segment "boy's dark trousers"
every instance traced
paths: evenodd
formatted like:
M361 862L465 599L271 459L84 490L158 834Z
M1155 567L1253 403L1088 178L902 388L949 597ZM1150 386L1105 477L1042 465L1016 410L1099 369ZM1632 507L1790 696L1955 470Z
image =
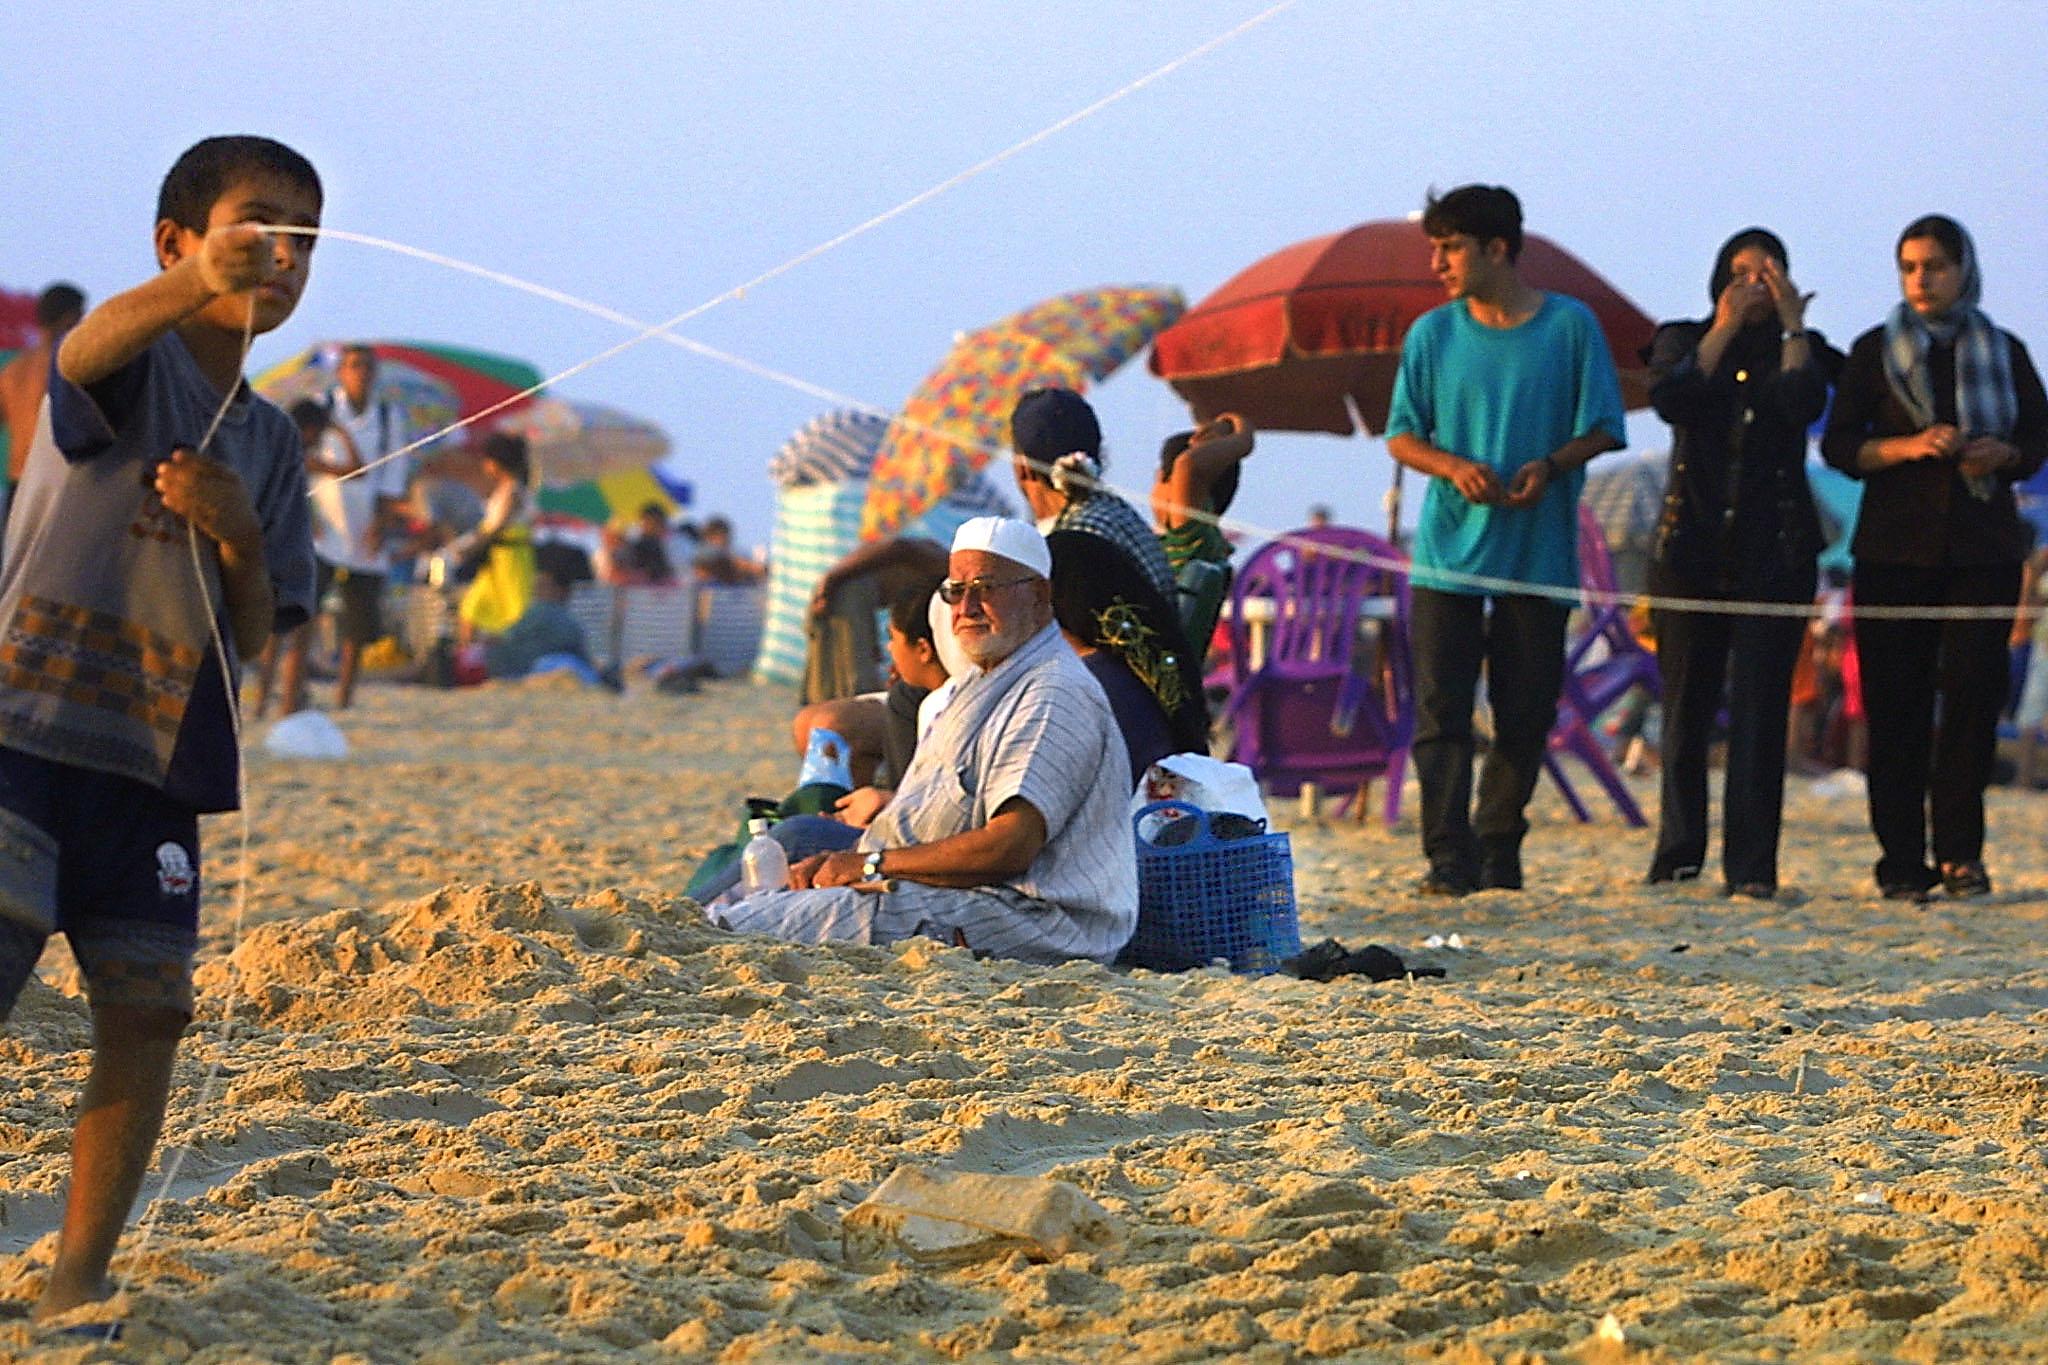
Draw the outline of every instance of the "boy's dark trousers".
M1563 602L1525 595L1478 596L1417 587L1411 595L1410 634L1416 681L1416 730L1412 751L1421 789L1424 851L1433 874L1455 884L1472 885L1497 866L1519 868L1519 845L1528 827L1524 812L1538 778L1562 683L1564 641L1569 609ZM1473 711L1481 664L1486 668L1495 735L1479 777L1477 811L1472 811Z
M2010 617L1976 620L1877 620L1858 617L1855 622L1869 740L1868 796L1871 824L1883 852L1875 873L1880 884L1925 883L1929 812L1936 863L1967 863L1981 860L1985 830L1984 795L1995 765L1997 719L2008 686ZM2019 563L1929 568L1858 561L1853 580L1855 605L1967 605L2017 607L2021 574Z
M1806 627L1806 620L1793 616L1727 615L1659 610L1654 613L1663 706L1660 829L1651 872L1705 866L1708 843L1708 751L1725 693L1729 722L1723 805L1723 873L1728 887L1776 886L1792 675Z

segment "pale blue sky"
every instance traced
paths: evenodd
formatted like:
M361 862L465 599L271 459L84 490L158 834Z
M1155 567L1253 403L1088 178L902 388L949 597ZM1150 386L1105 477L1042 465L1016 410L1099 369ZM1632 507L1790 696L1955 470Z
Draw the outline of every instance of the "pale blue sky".
M2042 207L2048 7L2025 0L1970 4L1412 3L1402 0L1304 0L1264 26L987 174L691 324L701 339L882 407L898 404L943 352L951 335L1063 290L1114 282L1171 282L1196 301L1246 264L1292 241L1416 208L1427 186L1496 180L1521 194L1530 227L1569 246L1658 318L1702 312L1710 255L1731 230L1760 221L1786 238L1816 323L1845 345L1893 301L1892 238L1918 212L1952 212L1978 237L1993 317L2048 348L2048 214ZM69 276L99 300L149 271L148 233L157 180L180 149L212 132L265 132L300 147L326 178L329 223L478 261L652 320L683 311L1002 149L1266 8L1262 0L1093 3L429 4L29 4L10 10L0 150L0 283L24 289ZM618 340L613 327L487 283L341 242L327 244L299 314L257 348L258 365L322 337L403 336L498 348L555 372ZM746 542L766 541L773 507L764 462L819 402L653 342L567 383L563 392L643 412L666 425L705 508L732 512ZM1377 442L1307 437L1264 441L1236 510L1250 521L1292 527L1312 500L1374 526L1389 465ZM1183 423L1184 409L1138 362L1098 391L1117 483L1140 486L1160 437ZM1639 416L1632 445L1660 449L1662 428Z

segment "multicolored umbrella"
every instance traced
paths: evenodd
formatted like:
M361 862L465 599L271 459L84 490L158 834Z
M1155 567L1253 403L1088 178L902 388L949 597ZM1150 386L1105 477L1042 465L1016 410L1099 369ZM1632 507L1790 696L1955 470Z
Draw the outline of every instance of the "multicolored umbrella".
M1055 385L1079 389L1110 374L1181 314L1185 303L1177 290L1159 287L1105 287L1058 296L957 339L945 362L913 392L883 442L872 469L860 534L869 541L893 533L942 500L989 460L991 451L1008 448L1008 418L1018 396L1029 388Z
M537 508L544 517L553 517L600 526L632 519L649 503L659 503L669 517L692 503L692 489L687 482L662 478L652 470L644 467L607 473L595 479L566 484L544 484L536 490Z
M537 480L542 483L563 485L592 481L611 474L643 470L665 456L672 447L664 431L654 423L611 407L548 396L536 399L514 415L499 421L499 429L526 437Z
M409 428L416 436L438 431L457 420L469 418L543 381L544 376L529 363L483 351L438 344L389 341L367 342L379 360L377 388L405 409ZM333 387L341 353L347 343L327 340L263 372L253 383L258 392L285 407L302 398L324 398ZM533 401L529 395L502 411L514 414Z

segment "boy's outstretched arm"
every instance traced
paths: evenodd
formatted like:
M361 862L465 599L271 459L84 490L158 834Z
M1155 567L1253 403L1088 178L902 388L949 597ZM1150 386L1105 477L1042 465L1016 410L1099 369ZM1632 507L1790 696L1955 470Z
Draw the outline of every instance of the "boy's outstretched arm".
M220 296L252 289L268 280L277 270L270 238L259 227L235 223L208 231L196 252L175 260L149 281L110 298L87 314L65 337L58 352L58 371L67 381L85 388L116 374L160 336ZM160 235L159 252L166 250Z
M229 466L181 447L156 468L155 487L167 509L187 520L218 546L226 610L237 655L245 659L256 657L269 638L274 619L274 597L265 556L262 524L242 481Z

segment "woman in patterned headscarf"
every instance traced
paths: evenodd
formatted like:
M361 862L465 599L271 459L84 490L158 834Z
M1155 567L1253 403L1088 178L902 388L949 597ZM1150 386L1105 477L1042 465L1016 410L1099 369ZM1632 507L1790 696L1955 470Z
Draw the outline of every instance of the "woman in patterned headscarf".
M1155 761L1175 752L1207 752L1209 719L1197 661L1186 645L1176 613L1115 546L1100 537L1081 531L1056 531L1046 538L1052 558L1053 613L1063 632L1106 694L1128 751L1132 787Z
M1858 619L1856 623L1870 736L1869 809L1881 853L1875 876L1886 898L1923 901L1937 885L1956 897L1982 896L1992 889L1983 861L1984 793L1994 766L1997 717L2007 685L2007 634L2031 537L2015 508L2012 486L2039 470L2048 454L2048 397L2020 339L1995 326L1980 308L1981 278L1975 247L1960 223L1937 214L1916 220L1902 232L1894 252L1904 300L1852 347L1822 446L1827 462L1866 482L1853 552L1855 607L2003 607L1995 619ZM1930 811L1934 865L1927 864Z

